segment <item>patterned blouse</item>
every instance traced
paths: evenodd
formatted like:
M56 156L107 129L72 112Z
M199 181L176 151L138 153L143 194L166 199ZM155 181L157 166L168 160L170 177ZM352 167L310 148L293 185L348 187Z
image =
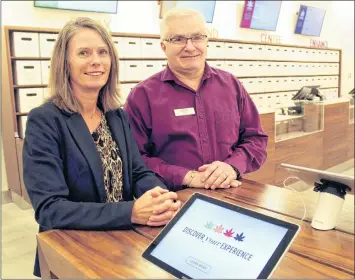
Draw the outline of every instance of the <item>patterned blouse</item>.
M104 176L104 183L105 189L107 196L106 202L117 202L123 200L122 195L122 191L123 185L122 181L123 177L122 166L122 161L119 155L119 149L116 142L113 139L104 114L103 113L99 127L91 134L95 143L101 159Z

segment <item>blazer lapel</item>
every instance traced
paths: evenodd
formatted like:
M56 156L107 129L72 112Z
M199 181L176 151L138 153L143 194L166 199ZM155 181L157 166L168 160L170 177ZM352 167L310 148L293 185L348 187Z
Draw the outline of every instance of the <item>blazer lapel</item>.
M99 193L101 203L102 202L106 201L106 194L104 185L103 174L101 159L91 135L83 119L80 114L72 114L70 118L67 119L67 123L68 127L76 142L87 161L93 174L98 191Z
M126 140L126 136L124 133L124 125L121 119L117 115L117 111L111 111L106 114L108 124L110 128L113 138L116 142L118 146L123 166L122 165L123 173L123 199L132 199L132 191L130 186L132 185L132 179L129 170L131 170L130 165L128 154Z
M107 121L111 131L113 137L118 145L120 152L121 159L124 165L123 167L125 171L127 162L126 151L127 151L125 139L124 130L122 122L118 117L115 111L111 111L106 114Z

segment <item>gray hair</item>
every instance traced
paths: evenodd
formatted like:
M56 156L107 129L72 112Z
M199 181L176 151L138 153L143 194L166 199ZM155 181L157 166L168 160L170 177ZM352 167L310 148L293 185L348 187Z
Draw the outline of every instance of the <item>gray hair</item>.
M190 16L194 16L198 18L203 22L206 29L207 31L207 27L205 18L203 14L199 11L194 9L182 7L175 7L166 12L160 24L160 38L162 42L164 38L165 40L168 31L168 27L171 20L181 17Z

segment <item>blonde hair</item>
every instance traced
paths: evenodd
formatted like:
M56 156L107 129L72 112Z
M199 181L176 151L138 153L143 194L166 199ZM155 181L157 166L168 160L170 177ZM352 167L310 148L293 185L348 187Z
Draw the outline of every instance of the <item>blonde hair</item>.
M103 40L107 44L111 60L111 68L107 82L101 89L99 95L99 103L101 103L102 109L105 112L118 109L121 105L121 101L119 87L119 70L118 66L119 64L117 52L113 42L111 36L105 28L97 22L89 18L81 17L67 23L60 32L53 50L51 61L49 82L48 86L50 96L49 101L51 101L59 108L68 112L80 112L82 108L81 105L73 93L70 83L70 67L68 59L69 55L68 53L69 43L73 36L83 29L90 29L99 33Z
M168 30L169 23L173 20L180 17L190 16L194 16L201 20L203 23L206 30L207 32L207 27L205 18L203 14L199 11L194 9L182 7L175 7L166 12L160 24L160 38L162 42L166 37Z

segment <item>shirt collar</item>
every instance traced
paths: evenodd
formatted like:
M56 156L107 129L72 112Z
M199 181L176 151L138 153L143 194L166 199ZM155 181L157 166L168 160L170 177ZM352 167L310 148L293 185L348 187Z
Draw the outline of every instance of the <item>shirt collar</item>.
M161 77L161 81L172 81L170 80L177 82L178 80L176 76L173 73L169 67L168 65L163 71ZM205 66L204 73L201 80L202 81L211 77L211 68L205 61Z

